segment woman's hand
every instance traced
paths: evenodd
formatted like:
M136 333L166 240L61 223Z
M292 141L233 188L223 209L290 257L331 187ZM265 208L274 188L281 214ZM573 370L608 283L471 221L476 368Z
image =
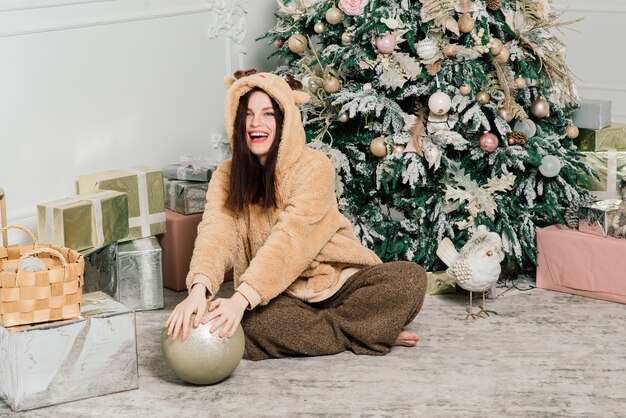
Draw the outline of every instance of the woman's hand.
M191 315L196 314L193 325L195 328L199 325L202 317L207 311L207 304L206 293L207 289L202 283L196 283L192 288L188 297L178 304L168 318L163 328L168 328L167 335L171 336L172 340L176 340L182 327L182 337L184 341L189 337L189 327Z
M223 338L225 335L228 339L232 337L241 321L244 311L248 305L248 301L240 292L236 292L228 299L220 298L212 301L208 309L209 313L202 317L201 322L205 324L216 318L209 331L213 333L220 328L219 338Z

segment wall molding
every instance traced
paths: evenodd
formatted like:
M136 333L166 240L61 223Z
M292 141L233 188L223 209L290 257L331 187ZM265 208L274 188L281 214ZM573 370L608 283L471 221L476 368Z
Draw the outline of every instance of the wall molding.
M207 4L172 8L160 10L151 10L97 18L83 19L67 22L38 25L5 31L0 31L0 38L7 37L29 35L57 31L86 28L105 25L109 25L156 19L169 18L188 15L212 12L216 9L214 2L206 1Z
M589 83L578 83L577 85L579 89L592 90L607 91L611 91L626 92L626 85L614 84Z
M626 14L626 7L620 6L601 6L572 5L556 3L552 5L553 9L560 12L575 12L580 13L615 14Z
M54 2L43 0L32 0L28 1L24 0L5 1L3 6L0 6L0 12L10 12L57 7L80 5L94 3L98 3L115 1L117 0L57 0Z

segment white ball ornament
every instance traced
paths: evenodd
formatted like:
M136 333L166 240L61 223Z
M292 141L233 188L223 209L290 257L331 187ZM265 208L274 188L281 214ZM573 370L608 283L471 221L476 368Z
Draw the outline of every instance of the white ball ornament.
M536 125L533 121L529 119L524 119L526 120L520 120L516 122L513 129L516 131L522 132L522 133L526 134L528 138L533 138L536 133L536 129L537 131Z
M435 57L439 50L439 49L436 43L433 39L427 37L416 44L416 51L419 57L424 60L429 60Z
M429 99L428 104L430 111L437 115L443 115L447 113L450 109L451 105L451 99L445 92L438 91L432 95Z
M548 177L554 177L558 175L562 166L559 158L553 155L548 155L543 157L539 170L543 176Z

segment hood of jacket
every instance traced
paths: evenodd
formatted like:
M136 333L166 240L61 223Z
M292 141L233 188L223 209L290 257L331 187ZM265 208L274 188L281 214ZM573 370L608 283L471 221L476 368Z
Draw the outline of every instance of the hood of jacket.
M308 101L309 95L301 91L293 90L287 82L279 76L269 73L257 73L237 79L231 76L224 79L224 84L228 88L225 107L225 128L232 148L234 144L234 125L240 98L255 87L262 89L277 102L284 114L284 118L276 164L277 176L285 173L287 169L299 159L305 144L305 132L302 123L299 105Z

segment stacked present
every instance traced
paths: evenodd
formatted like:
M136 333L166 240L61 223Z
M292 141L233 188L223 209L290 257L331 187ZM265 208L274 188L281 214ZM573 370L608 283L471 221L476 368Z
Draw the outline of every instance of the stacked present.
M167 233L161 236L160 242L163 253L163 276L164 286L170 289L179 291L186 289L185 281L194 247L198 224L200 223L206 202L208 183L215 168L212 163L202 158L187 156L181 157L180 162L166 165L163 169L164 177Z
M610 114L611 110L611 102L598 100L582 100L580 108L573 114L573 121L579 128L579 136L572 141L584 155L583 162L590 166L598 178L584 176L591 185L590 189L593 195L599 199L621 199L621 180L626 177L626 125L611 122Z
M143 166L101 172L80 176L78 182L79 195L39 205L38 214L39 235L42 240L69 247L81 252L85 259L85 292L103 291L134 310L163 308L162 279L162 269L159 249L154 237L151 246L139 245L140 250L128 253L135 262L127 263L135 267L120 269L118 264L120 257L118 243L128 243L131 247L137 240L165 233L166 226L163 175L161 170Z

